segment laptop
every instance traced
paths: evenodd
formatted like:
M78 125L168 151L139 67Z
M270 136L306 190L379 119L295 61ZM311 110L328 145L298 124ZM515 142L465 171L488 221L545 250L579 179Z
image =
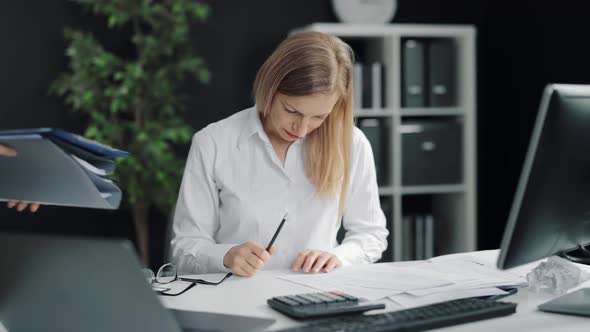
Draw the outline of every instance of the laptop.
M187 331L232 331L263 330L275 321L270 319L187 311L172 311L164 308L141 273L141 267L131 243L125 240L105 240L5 233L0 236L0 326L7 331L58 331L62 332L77 331L93 332L116 331L174 332Z

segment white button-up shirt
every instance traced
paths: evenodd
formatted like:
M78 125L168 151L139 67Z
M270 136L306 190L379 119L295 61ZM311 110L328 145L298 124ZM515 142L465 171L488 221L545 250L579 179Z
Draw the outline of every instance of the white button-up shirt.
M237 113L221 121L211 124L194 135L183 177L173 221L172 258L181 273L209 273L230 271L223 265L223 258L227 251L234 246L250 241L266 248L284 215L288 212L286 221L274 244L276 252L266 264L265 269L289 268L299 253L307 249L328 251L334 254L345 264L369 263L378 260L387 246L385 218L380 206L373 156L369 141L359 129L354 126L351 177L342 221L347 233L341 245L337 243L336 237L340 224L338 217L339 199L337 195L332 198L321 198L306 175L302 140L296 141L289 147L284 164L280 160L262 126L257 110L253 107Z

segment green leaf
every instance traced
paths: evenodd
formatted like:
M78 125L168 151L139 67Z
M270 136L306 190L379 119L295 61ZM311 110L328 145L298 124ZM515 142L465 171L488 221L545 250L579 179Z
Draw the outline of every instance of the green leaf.
M198 72L198 79L203 83L209 83L210 79L210 72L206 69L200 69Z
M96 126L92 126L91 124L86 130L84 136L87 137L92 138L97 136L98 132L98 130Z
M194 17L202 22L206 20L206 19L209 15L210 11L210 7L206 4L200 3L195 4L195 5L192 13Z

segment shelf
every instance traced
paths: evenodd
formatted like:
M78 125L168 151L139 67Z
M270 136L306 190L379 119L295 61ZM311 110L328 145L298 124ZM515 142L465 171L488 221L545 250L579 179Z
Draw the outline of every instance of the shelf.
M435 255L477 250L477 236L476 137L476 85L475 46L476 30L474 25L421 24L369 24L315 23L298 29L295 31L316 31L340 37L351 46L360 62L364 64L381 63L384 69L381 84L382 101L372 104L373 90L364 91L371 97L368 105L383 106L361 108L362 102L356 101L359 105L354 110L354 119L371 144L375 160L379 163L378 191L383 211L386 216L390 233L388 251L383 255L394 260L403 260L403 254L413 244L413 237L404 236L404 216L413 213L432 215L437 221L444 221L444 225L438 228L435 235ZM452 39L456 51L454 65L450 73L453 77L455 95L452 101L437 107L402 107L403 96L404 50L406 38L442 39ZM415 181L426 185L404 185L404 167L420 166L418 162L407 163L410 139L426 138L429 128L420 125L421 119L426 123L450 122L454 125L460 125L460 139L450 141L448 135L443 138L432 136L444 144L458 145L461 177L438 180L440 184ZM429 63L423 70L423 91L428 91L426 75L432 72ZM420 176L436 181L428 171L421 171ZM366 75L366 85L371 88L373 75ZM419 130L425 130L424 135L404 135ZM450 158L447 152L445 158ZM411 183L410 177L406 182Z
M458 116L466 114L464 108L458 107L426 107L422 108L402 108L400 114L403 116Z
M379 189L379 195L382 196L390 196L394 194L394 188L390 186L385 186L387 187L380 186Z
M316 31L341 37L359 37L363 38L372 37L382 37L388 35L391 30L391 25L379 24L353 24L331 23L315 23L294 31Z
M403 187L383 186L379 186L379 196L390 196L399 194L406 195L433 194L461 193L464 193L466 190L466 186L461 184L454 185L452 184L444 184L440 185L430 185L408 186Z
M461 184L453 185L452 184L448 185L431 185L409 186L405 186L398 190L394 190L395 192L399 192L404 195L421 194L435 194L458 193L465 193L466 189L465 185Z
M469 37L473 38L475 34L475 27L471 25L424 24L354 24L332 23L315 23L296 30L294 31L317 31L342 37L358 37L362 38L373 37L380 37L390 35L407 35L415 37Z
M395 112L391 109L359 109L354 112L354 116L357 117L391 117L394 113Z

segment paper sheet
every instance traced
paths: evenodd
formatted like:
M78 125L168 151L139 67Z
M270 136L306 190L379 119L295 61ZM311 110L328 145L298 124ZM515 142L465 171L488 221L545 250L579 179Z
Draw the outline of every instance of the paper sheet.
M281 276L279 278L325 291L341 291L355 296L372 300L404 292L410 290L421 289L454 284L445 277L447 276L435 272L429 273L425 273L421 270L417 271L410 267L399 267L392 264L378 264L374 265L360 266L343 268L327 274Z
M327 274L281 276L279 278L325 291L340 291L357 297L373 300L389 297L395 300L393 296L399 296L400 301L409 303L414 299L416 303L428 302L434 299L449 297L457 298L469 297L472 292L476 296L501 294L503 292L494 286L519 286L525 284L525 279L515 274L493 268L468 257L449 256L449 257L417 262L412 264L388 263L349 267L339 269ZM417 301L418 296L425 299Z
M468 258L453 258L441 260L432 260L416 266L413 268L429 273L429 271L435 271L448 274L451 277L452 285L447 285L413 290L409 290L408 293L417 296L422 296L440 292L467 289L484 288L498 286L519 286L525 283L524 279L506 271L502 271L486 266L467 257Z
M436 293L424 296L415 296L407 293L391 296L388 298L406 308L415 307L436 303L454 300L464 298L505 294L508 293L495 287L483 288L462 290L458 290Z
M100 176L106 176L107 172L104 170L96 167L85 160L82 159L72 154L70 154L71 157L82 166L86 169Z

